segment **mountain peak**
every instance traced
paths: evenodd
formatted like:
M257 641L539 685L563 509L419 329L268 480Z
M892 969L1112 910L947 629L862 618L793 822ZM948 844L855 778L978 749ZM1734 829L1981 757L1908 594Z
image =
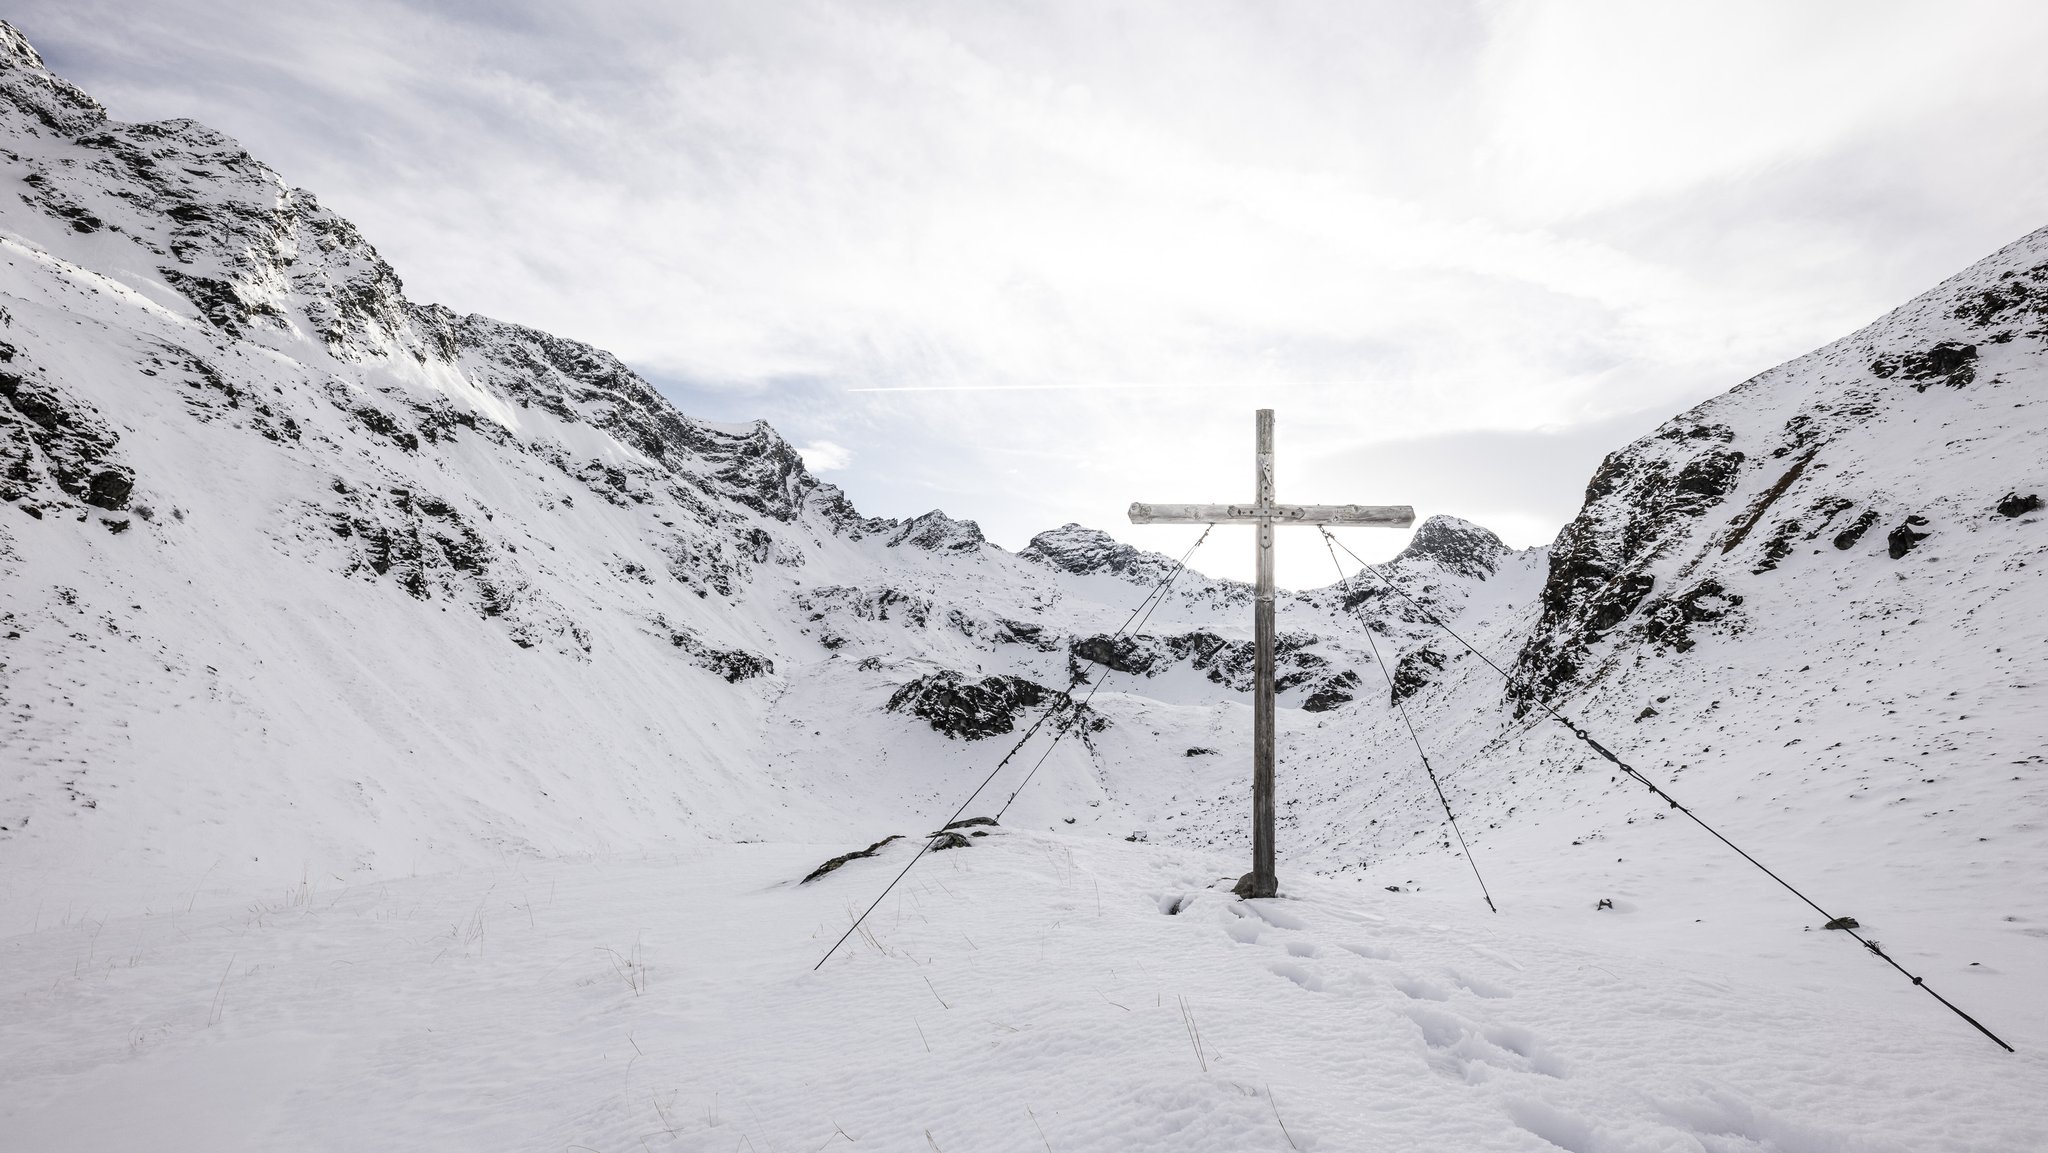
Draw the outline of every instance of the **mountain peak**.
M98 126L108 119L103 106L76 86L51 73L40 54L20 31L5 21L0 21L0 98L29 114L50 130L67 135L77 135Z
M1490 530L1469 521L1446 515L1433 515L1425 520L1393 563L1397 564L1427 561L1447 570L1470 577L1485 579L1496 571L1499 559L1512 550Z
M942 510L936 509L906 521L887 543L890 548L907 544L928 551L967 551L979 548L987 542L975 521L950 519Z
M1105 531L1070 522L1060 527L1037 534L1018 555L1059 571L1082 575L1104 573L1149 579L1172 561L1158 554L1145 552L1117 540Z

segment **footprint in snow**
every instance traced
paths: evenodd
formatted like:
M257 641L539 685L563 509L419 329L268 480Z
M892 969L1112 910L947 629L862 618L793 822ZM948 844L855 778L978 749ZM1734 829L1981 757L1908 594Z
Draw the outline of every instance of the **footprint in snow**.
M1390 961L1396 959L1396 954L1390 949L1376 945L1360 943L1340 943L1340 947L1358 956L1368 959Z
M1773 1114L1756 1104L1722 1091L1711 1091L1699 1098L1662 1103L1659 1108L1667 1122L1678 1127L1682 1135L1711 1149L1767 1149L1828 1150L1865 1147L1850 1144L1843 1134ZM1593 1153L1607 1153L1598 1148Z
M1446 1001L1450 998L1448 992L1426 979L1403 975L1395 978L1390 982L1394 987L1413 1000Z
M1186 910L1192 905L1194 898L1192 894L1178 892L1156 893L1151 894L1160 913L1167 915L1178 915Z
M1513 992L1484 979L1471 976L1459 970L1448 970L1448 975L1454 983L1479 997L1489 999L1499 999L1511 997Z
M1518 1127L1550 1144L1574 1153L1603 1153L1607 1145L1599 1141L1596 1127L1583 1118L1539 1100L1507 1101L1506 1107L1510 1117Z
M1452 1013L1430 1007L1412 1006L1405 1013L1415 1023L1428 1050L1427 1062L1440 1073L1472 1083L1487 1080L1494 1070L1536 1074L1560 1080L1568 1076L1566 1065L1549 1053L1529 1030L1514 1026L1480 1027Z
M1310 925L1298 915L1282 907L1278 901L1266 900L1242 901L1241 906L1249 909L1252 914L1275 928L1294 930L1306 930Z
M1323 979L1305 966L1293 961L1275 961L1269 967L1271 972L1292 981L1304 989L1313 992L1321 992L1324 988Z
M1518 1026L1490 1026L1482 1034L1489 1043L1526 1061L1529 1071L1561 1080L1569 1075L1565 1064L1545 1049L1531 1030Z

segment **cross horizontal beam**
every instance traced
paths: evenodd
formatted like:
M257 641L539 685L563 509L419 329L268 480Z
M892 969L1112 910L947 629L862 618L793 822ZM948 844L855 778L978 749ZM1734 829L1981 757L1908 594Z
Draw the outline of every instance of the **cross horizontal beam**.
M1284 523L1363 526L1398 528L1411 526L1415 517L1413 506L1321 505L1300 505L1152 504L1133 502L1129 509L1129 520L1135 524L1261 524Z

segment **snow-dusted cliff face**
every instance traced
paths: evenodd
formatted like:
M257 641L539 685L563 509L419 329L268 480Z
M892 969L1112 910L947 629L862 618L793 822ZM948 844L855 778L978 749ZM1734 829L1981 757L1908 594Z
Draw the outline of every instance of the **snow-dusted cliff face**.
M2037 528L2048 450L2041 414L2044 337L2048 339L2048 230L2025 237L1854 335L1774 369L1666 423L1650 436L1609 456L1588 485L1585 510L1559 537L1551 556L1541 619L1520 659L1521 693L1553 694L1582 684L1642 649L1688 651L1701 630L1723 633L1785 623L1755 598L1794 597L1801 621L1824 612L1838 635L1861 631L1841 594L1879 573L1915 594L1939 580L1944 600L1974 598L1973 610L2000 599L2044 543Z
M0 29L0 700L0 870L11 902L73 883L94 894L157 883L379 874L510 854L555 854L784 833L834 840L928 809L979 776L1022 715L1111 665L1130 691L1098 697L1096 724L1061 749L1017 812L1132 831L1123 795L1184 774L1190 745L1227 746L1249 689L1248 590L1189 574L1135 642L1108 639L1171 562L1070 525L1015 556L986 543L976 525L933 512L906 522L863 518L769 427L692 421L609 353L531 329L407 300L398 276L355 229L218 133L191 121L117 124L4 25ZM1330 712L1374 693L1357 620L1326 592L1284 606L1286 706ZM1447 523L1420 538L1483 542L1403 559L1450 603L1475 595L1533 603L1536 568L1522 558L1520 583L1490 579L1504 550L1483 530ZM1170 730L1134 720L1162 700L1183 715ZM1220 781L1243 771L1236 748L1202 763Z

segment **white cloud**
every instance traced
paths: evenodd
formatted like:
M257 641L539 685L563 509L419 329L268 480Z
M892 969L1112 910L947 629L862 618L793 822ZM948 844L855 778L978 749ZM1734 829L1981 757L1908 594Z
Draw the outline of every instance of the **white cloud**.
M799 446L797 450L809 470L815 473L847 469L852 464L853 453L843 446L827 441L816 441Z

